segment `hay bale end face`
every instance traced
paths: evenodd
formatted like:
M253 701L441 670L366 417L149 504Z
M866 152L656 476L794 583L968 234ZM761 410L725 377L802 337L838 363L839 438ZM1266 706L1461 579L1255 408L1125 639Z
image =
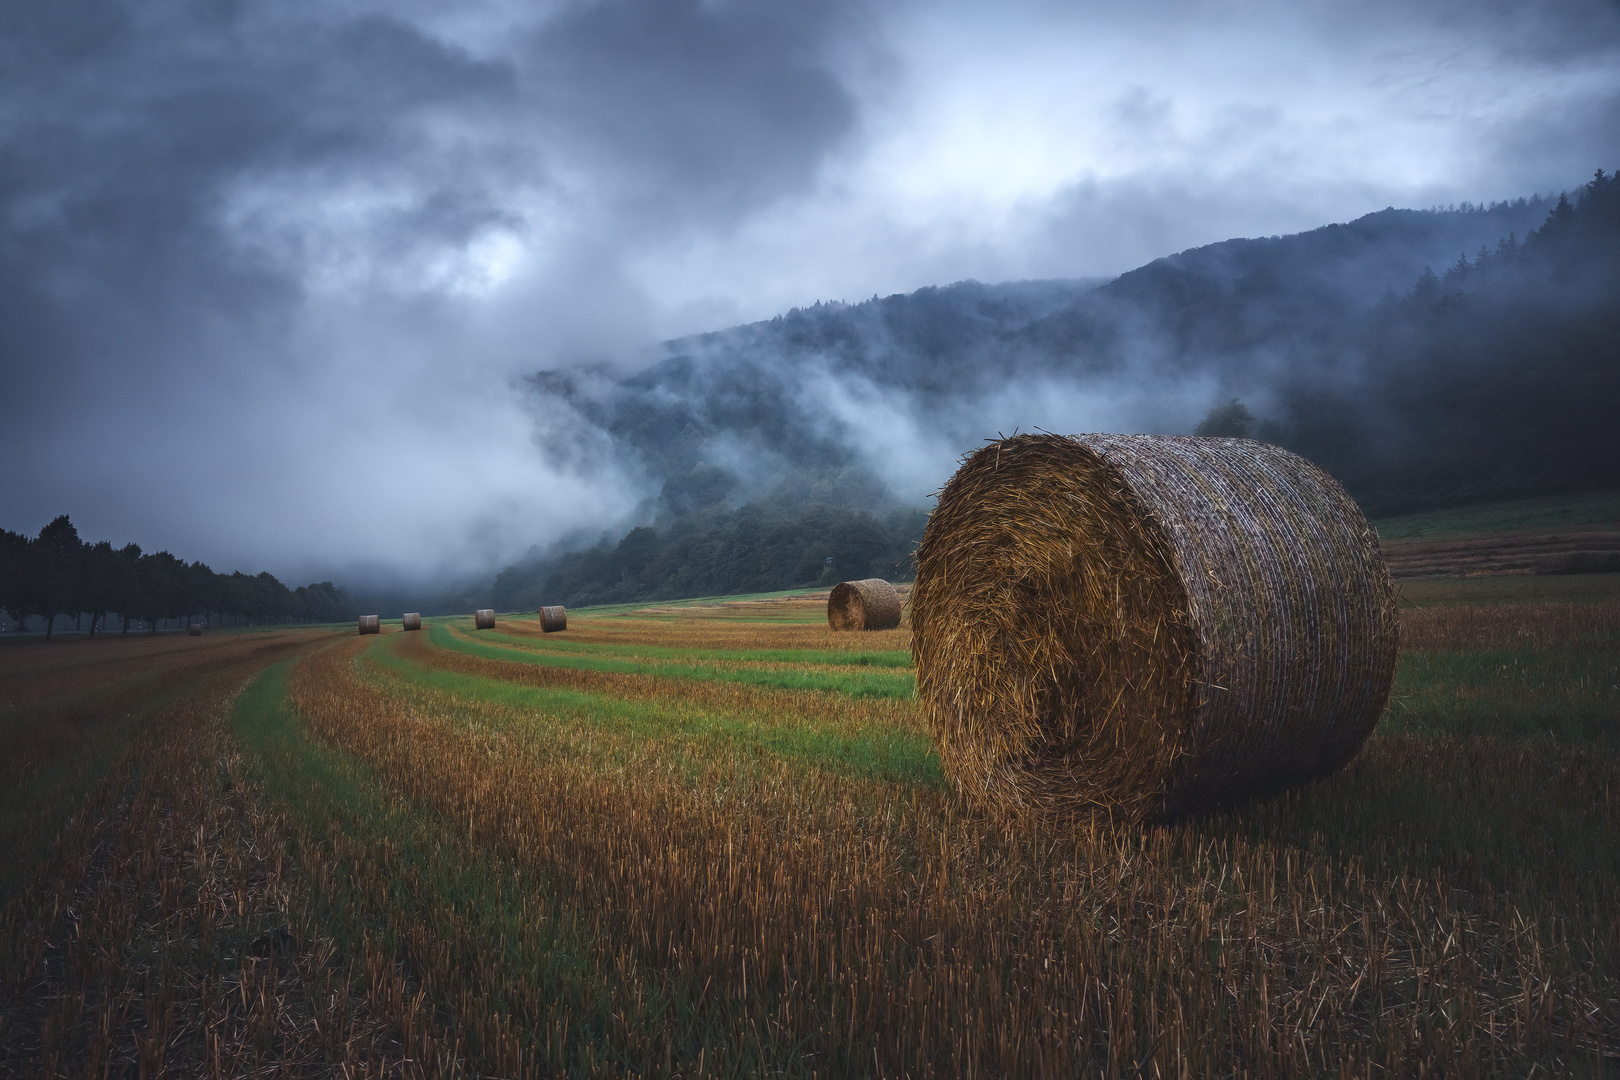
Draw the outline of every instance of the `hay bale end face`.
M199 622L189 622L188 632L189 636L202 636L203 632L203 624Z
M1052 814L1100 808L1122 819L1161 819L1323 776L1345 765L1369 735L1388 699L1398 647L1394 590L1373 529L1337 483L1313 465L1279 448L1244 439L1109 435L1029 435L996 441L969 456L942 491L919 546L910 610L919 697L946 768L964 792L996 808Z
M557 606L544 606L539 609L540 620L543 633L550 633L566 630L567 626L566 608L558 604Z
M828 622L832 631L893 629L899 625L902 608L901 600L893 585L884 579L865 579L839 583L830 591L828 601Z
M475 614L475 629L480 630L486 630L495 628L495 612L491 609L478 609Z
M380 634L380 617L376 615L360 615L358 621L358 635Z
M421 617L420 613L405 613L402 618L402 627L404 631L413 631L420 630L421 626Z

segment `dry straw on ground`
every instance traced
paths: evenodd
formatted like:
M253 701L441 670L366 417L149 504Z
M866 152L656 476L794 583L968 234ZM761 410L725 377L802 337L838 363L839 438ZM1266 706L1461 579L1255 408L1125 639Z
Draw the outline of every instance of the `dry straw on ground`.
M882 630L895 628L899 625L902 607L900 598L893 585L884 579L865 579L839 583L830 591L828 601L828 623L832 630Z
M491 609L478 609L475 614L475 629L480 630L494 629L495 625L495 612Z
M420 613L404 613L402 620L402 626L404 631L413 631L420 630L421 626L421 617Z
M1249 440L1116 435L1040 435L995 441L969 457L942 491L918 550L911 619L920 698L946 768L967 793L997 808L1055 813L1098 807L1128 819L1164 817L1322 776L1346 764L1369 735L1388 698L1398 646L1394 590L1372 528L1336 482L1301 457Z
M548 633L566 630L567 626L566 608L560 605L555 606L543 606L539 610L542 632Z
M380 633L380 617L376 615L360 615L358 621L358 634L363 635Z

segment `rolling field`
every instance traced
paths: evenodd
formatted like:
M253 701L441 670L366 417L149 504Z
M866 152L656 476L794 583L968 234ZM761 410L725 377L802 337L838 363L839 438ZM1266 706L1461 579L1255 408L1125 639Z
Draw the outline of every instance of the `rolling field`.
M1156 828L1044 827L987 817L951 792L914 701L908 630L831 635L821 594L569 612L569 630L543 636L534 617L505 617L489 632L460 617L361 639L351 626L0 646L0 904L0 1074L119 1075L803 1076L1615 1075L1620 1056L1620 575L1404 581L1403 650L1392 704L1373 739L1346 771L1301 791Z

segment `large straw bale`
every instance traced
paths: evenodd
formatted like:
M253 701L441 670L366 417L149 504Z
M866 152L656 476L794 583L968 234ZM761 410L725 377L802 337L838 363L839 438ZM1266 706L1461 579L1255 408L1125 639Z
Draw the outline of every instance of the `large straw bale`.
M495 625L495 613L493 609L478 609L475 614L475 629L480 630L494 629Z
M567 617L565 607L560 605L554 606L544 606L539 609L540 619L543 633L548 633L566 630L567 626Z
M190 621L188 628L188 636L202 636L204 628L202 623L197 621Z
M838 583L829 593L827 614L830 628L835 631L892 629L899 625L902 608L900 597L892 584L884 579L863 579Z
M421 629L421 617L420 613L405 613L402 618L402 627L404 631L416 631Z
M358 635L380 634L380 617L376 615L360 615L358 621Z
M918 692L944 764L962 790L1001 809L1062 813L1097 807L1123 819L1159 819L1322 776L1345 765L1367 738L1387 702L1398 646L1394 591L1374 531L1338 484L1315 466L1279 448L1245 439L1039 434L996 441L969 456L942 491L919 546L911 612Z

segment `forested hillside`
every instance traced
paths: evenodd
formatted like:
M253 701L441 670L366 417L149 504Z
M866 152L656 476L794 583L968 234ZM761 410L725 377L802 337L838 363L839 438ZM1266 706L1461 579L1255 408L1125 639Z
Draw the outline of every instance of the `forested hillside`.
M537 403L611 446L659 492L636 533L585 552L541 552L502 574L494 595L502 606L700 594L787 587L820 581L829 555L838 578L895 573L922 519L899 515L949 475L949 459L1013 427L1190 432L1200 419L1238 418L1236 428L1302 452L1340 477L1369 510L1385 513L1478 499L1605 487L1620 483L1620 442L1612 434L1620 399L1620 226L1616 180L1601 172L1573 196L1431 211L1388 210L1295 236L1229 241L1167 257L1108 282L965 283L855 304L821 304L760 323L668 344L666 358L625 377L603 368L541 373L532 381Z
M1339 475L1352 491L1377 510L1409 510L1482 499L1600 489L1620 482L1620 440L1615 434L1620 411L1620 181L1600 173L1574 200L1561 197L1545 223L1520 245L1510 239L1455 262L1442 276L1425 272L1404 297L1387 299L1368 315L1351 341L1361 370L1312 376L1309 366L1278 373L1273 437L1311 457Z
M927 519L921 508L874 513L813 499L798 501L782 493L729 510L712 507L686 514L660 527L638 526L612 547L607 545L507 568L496 579L492 601L502 610L526 609L553 602L581 605L649 599L746 594L809 585L830 586L842 580L881 576L892 580L911 577L910 555Z

